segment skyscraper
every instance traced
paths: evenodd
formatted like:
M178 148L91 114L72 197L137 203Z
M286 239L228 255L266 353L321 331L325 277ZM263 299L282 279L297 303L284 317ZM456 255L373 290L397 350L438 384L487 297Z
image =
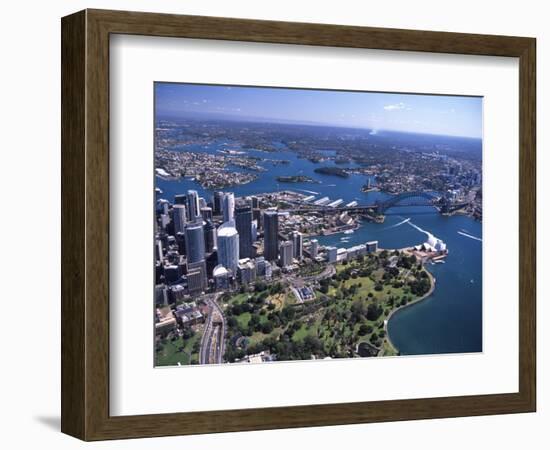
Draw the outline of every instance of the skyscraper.
M264 212L263 218L264 226L264 256L266 260L271 261L276 261L278 257L278 215L277 211L269 210Z
M160 225L163 230L165 230L170 223L170 219L169 215L163 214L161 214L160 217Z
M206 221L208 220L212 220L213 216L213 213L212 208L208 207L201 207L201 214L202 218Z
M196 263L204 260L205 256L205 242L202 221L188 223L185 229L186 249L187 259L188 263Z
M202 266L194 267L189 269L186 276L188 285L188 290L190 294L196 294L202 292L206 287L206 277L205 273L204 262L203 261Z
M339 250L335 247L329 246L325 248L327 256L327 261L330 263L335 263L337 260L337 250Z
M235 217L236 229L239 235L239 255L241 259L252 257L252 242L252 212L250 206L246 205L236 207L235 212Z
M207 220L204 227L205 245L205 249L207 253L211 253L217 246L217 236L216 229L211 220Z
M162 241L157 239L155 243L156 256L156 260L158 261L162 261L164 257L164 255Z
M224 222L228 222L234 220L235 198L233 193L225 193L223 199L222 210L223 208L223 218Z
M234 226L234 222L230 221L223 224L217 229L217 239L218 261L219 264L232 271L233 275L236 276L239 258L239 235Z
M229 275L228 271L224 266L220 264L214 268L213 272L213 276L215 283L216 289L225 289L229 287Z
M200 215L200 208L198 192L194 190L188 190L187 197L188 214L190 222L194 222Z
M174 204L178 204L185 205L187 204L187 196L184 194L176 194L174 197Z
M257 223L257 229L261 231L262 225L261 221L262 217L262 213L261 209L257 208L252 210L253 221L254 219Z
M175 237L176 243L178 247L178 251L180 255L185 255L186 253L185 234L185 230L181 231L183 232L178 232Z
M173 212L174 232L175 234L179 233L184 232L186 223L187 222L186 215L186 206L182 204L175 204L173 207Z
M295 258L301 261L303 256L303 237L301 233L297 231L294 231L292 235L293 248L294 258Z
M169 212L169 202L165 199L159 199L157 202L158 210L163 214L168 214Z
M238 266L238 270L240 281L244 284L248 284L255 281L257 275L256 270L256 266L254 262L248 258L247 259L243 259L239 262Z
M181 272L179 267L176 265L168 265L164 266L164 272L165 282L168 283L173 283L177 281L178 281L181 276Z
M213 214L215 215L219 215L222 213L224 192L220 191L216 191L213 195Z
M318 240L314 239L313 238L310 242L311 246L310 247L310 254L312 259L313 259L317 258L318 254Z
M284 268L292 265L293 259L293 243L290 241L284 241L280 246L280 266Z
M256 242L257 240L258 229L257 220L253 220L251 224L251 230L252 242Z

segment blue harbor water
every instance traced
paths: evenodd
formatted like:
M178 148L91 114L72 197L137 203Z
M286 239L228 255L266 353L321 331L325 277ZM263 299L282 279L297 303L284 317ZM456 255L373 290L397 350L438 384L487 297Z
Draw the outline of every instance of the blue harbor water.
M379 247L390 249L408 247L426 242L428 232L446 242L449 253L445 263L427 266L437 281L432 295L423 301L397 311L390 319L388 329L391 340L402 354L464 353L482 351L482 224L467 216L443 216L430 207L402 207L388 210L385 222L381 224L364 222L353 234L339 234L317 237L320 244L347 247L378 239ZM224 189L241 196L285 190L292 190L320 197L327 196L332 200L343 199L345 203L356 201L361 205L372 204L377 200L384 199L388 195L378 192L360 192L367 179L365 175L352 175L348 178L320 174L313 172L316 167L337 165L331 161L325 161L317 164L305 159L301 159L281 145L280 151L273 153L251 150L245 151L249 155L275 160L288 160L289 164L260 163L269 171L257 173L260 177L251 183ZM163 191L162 197L172 201L175 194L184 193L189 189L195 189L210 202L213 192L204 189L191 179L167 180L156 177L156 186ZM212 152L226 148L237 149L236 145L217 142L207 146L187 146L180 150ZM320 183L277 183L276 176L306 175ZM337 167L353 167L353 164L342 164Z

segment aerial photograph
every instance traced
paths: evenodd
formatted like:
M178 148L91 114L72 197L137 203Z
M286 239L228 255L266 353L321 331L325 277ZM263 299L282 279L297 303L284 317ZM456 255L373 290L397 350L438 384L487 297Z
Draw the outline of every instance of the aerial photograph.
M158 82L154 84L154 207L153 266L155 281L153 299L155 367L218 364L253 364L293 361L328 361L333 359L474 353L482 351L482 199L483 97L466 96Z

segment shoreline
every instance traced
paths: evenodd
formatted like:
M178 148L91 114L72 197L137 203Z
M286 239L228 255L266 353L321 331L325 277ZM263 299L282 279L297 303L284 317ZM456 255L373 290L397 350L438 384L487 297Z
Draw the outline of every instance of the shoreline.
M391 348L397 353L399 353L399 350L395 344L391 340L388 328L389 322L393 315L397 312L401 310L414 305L423 301L432 295L435 289L436 280L432 273L426 268L425 269L430 279L431 285L430 289L427 293L420 297L404 305L401 305L391 311L388 316L384 322L385 340ZM384 346L383 344L381 350L383 350ZM382 354L381 357L386 355Z

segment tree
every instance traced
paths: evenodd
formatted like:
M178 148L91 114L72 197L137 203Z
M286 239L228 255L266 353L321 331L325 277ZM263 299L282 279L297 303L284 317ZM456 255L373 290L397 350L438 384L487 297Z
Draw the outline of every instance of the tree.
M191 327L185 326L184 325L182 332L182 338L184 339L188 339L192 338L195 334L195 333Z
M267 334L271 333L273 330L273 324L269 321L268 321L264 323L261 328L262 333Z
M367 312L367 319L371 321L375 321L382 315L383 311L382 307L376 303L372 303L368 305Z
M362 324L359 328L358 333L360 336L364 336L368 334L369 333L368 326L366 324Z
M285 321L285 323L286 323L291 320L295 317L295 309L289 306L285 306L281 311L280 316L281 320Z
M367 311L367 309L365 303L361 300L355 300L352 304L350 309L354 318L358 321L362 320L365 315L366 315Z

